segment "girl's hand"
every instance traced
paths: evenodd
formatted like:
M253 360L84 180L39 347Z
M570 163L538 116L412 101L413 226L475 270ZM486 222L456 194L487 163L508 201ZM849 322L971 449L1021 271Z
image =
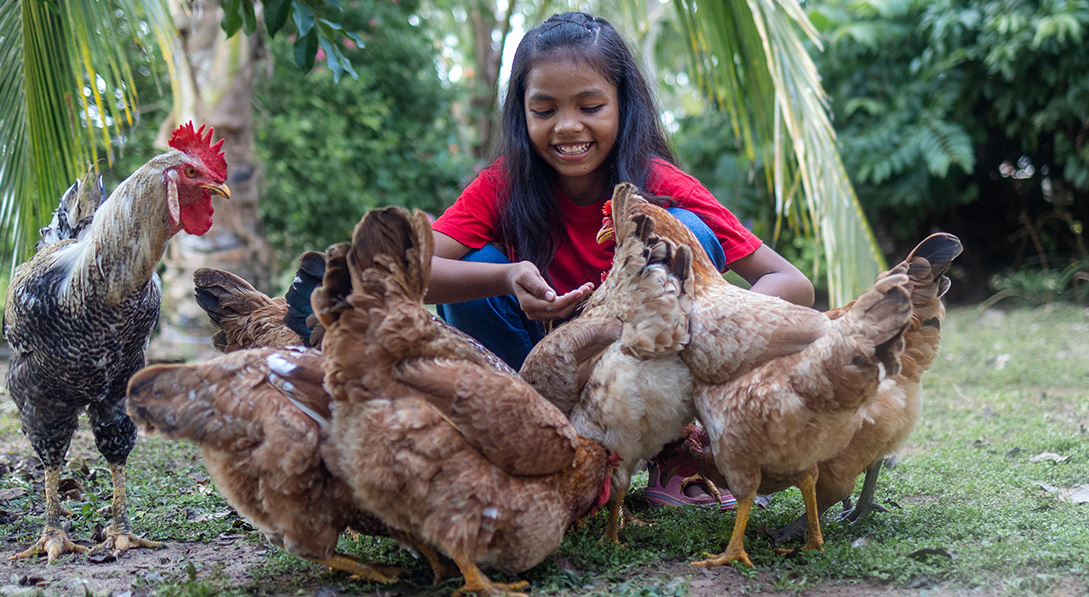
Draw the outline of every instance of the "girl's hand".
M511 292L518 300L520 306L530 320L565 318L583 301L590 295L594 287L591 282L563 295L558 295L547 283L533 264L523 260L512 267L510 276Z

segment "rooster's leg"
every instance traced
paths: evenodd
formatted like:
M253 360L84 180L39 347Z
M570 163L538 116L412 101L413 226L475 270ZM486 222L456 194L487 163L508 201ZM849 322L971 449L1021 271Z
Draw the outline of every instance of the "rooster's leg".
M875 502L874 497L877 482L882 464L879 458L873 465L866 469L864 481L857 502L853 508L847 507L836 517L839 522L848 521L852 524L865 517L872 511L887 512L887 509Z
M312 560L335 570L340 570L352 574L352 579L385 584L396 582L399 575L404 573L405 569L389 567L381 567L366 563L347 555L336 552L331 558L323 560Z
M105 530L106 540L92 548L92 553L97 553L108 550L117 558L131 548L157 548L162 547L161 543L139 537L131 533L127 517L126 478L124 463L110 464L113 489L113 498L112 507L113 521Z
M495 583L488 579L472 561L467 556L454 556L454 560L465 579L465 584L453 593L451 597L461 597L466 593L473 593L479 596L529 597L528 595L517 591L528 586L528 582L523 580L515 583Z
M713 556L701 561L693 562L694 565L707 568L724 565L734 561L739 562L749 567L754 567L744 548L744 535L750 512L755 500L755 493L751 493L738 501L735 521L731 537L725 552L717 556Z
M801 549L806 550L819 550L823 551L823 539L820 527L819 517L820 513L818 509L816 493L816 476L809 472L805 477L799 487L801 491L806 508L806 514L808 525L808 543Z
M56 466L46 467L44 483L45 487L46 521L40 538L36 543L26 550L11 556L10 560L27 559L32 558L45 551L48 557L48 563L52 563L57 557L65 553L83 553L88 551L87 547L73 543L61 527L61 515L67 512L61 507L59 497L59 482L60 468Z

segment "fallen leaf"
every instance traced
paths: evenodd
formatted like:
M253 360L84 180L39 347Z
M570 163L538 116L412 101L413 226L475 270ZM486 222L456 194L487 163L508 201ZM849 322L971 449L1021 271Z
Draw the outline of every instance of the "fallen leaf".
M1043 452L1029 459L1032 463L1044 461L1062 462L1068 459L1069 457L1050 452Z
M908 557L918 560L924 559L928 556L934 555L946 557L951 560L955 560L960 556L955 552L950 551L943 548L924 548L908 554Z
M14 488L8 489L0 491L0 501L6 501L19 498L24 496L28 493L26 489L21 487Z
M1030 483L1048 492L1055 492L1059 491L1059 488L1053 485L1043 482L1038 481L1034 481Z
M1089 486L1083 486L1074 492L1069 498L1072 502L1077 503L1089 503Z

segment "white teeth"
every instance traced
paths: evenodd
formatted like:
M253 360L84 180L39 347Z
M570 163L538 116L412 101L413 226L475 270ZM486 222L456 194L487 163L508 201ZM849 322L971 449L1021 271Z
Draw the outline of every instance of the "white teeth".
M589 149L591 143L587 143L579 145L569 145L565 146L557 145L555 146L558 152L571 155L582 153Z

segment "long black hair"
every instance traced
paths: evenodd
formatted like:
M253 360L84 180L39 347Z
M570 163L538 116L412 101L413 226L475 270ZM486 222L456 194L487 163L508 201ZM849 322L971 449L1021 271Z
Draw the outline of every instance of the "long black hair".
M500 237L519 258L533 262L545 278L556 251L555 240L562 221L552 190L554 172L534 151L529 135L525 112L526 79L534 67L543 61L563 57L581 61L593 68L617 88L619 108L619 126L616 141L605 163L608 172L607 189L620 182L629 182L645 189L651 160L657 157L672 163L676 161L660 121L656 101L626 42L608 21L578 11L554 15L526 33L516 49L502 112L503 148L509 196L500 221Z

